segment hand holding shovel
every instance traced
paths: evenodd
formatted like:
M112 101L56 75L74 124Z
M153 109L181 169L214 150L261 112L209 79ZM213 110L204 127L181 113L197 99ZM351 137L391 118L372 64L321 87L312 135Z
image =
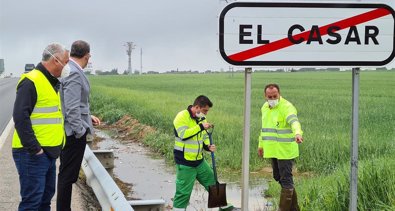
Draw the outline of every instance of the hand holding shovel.
M226 184L220 184L218 181L216 168L214 152L212 151L211 150L212 163L213 167L214 177L216 184L209 186L208 209L209 208L211 208L225 206L227 205L226 194ZM210 131L206 131L209 137L210 143L210 145L214 145L212 138L213 129Z

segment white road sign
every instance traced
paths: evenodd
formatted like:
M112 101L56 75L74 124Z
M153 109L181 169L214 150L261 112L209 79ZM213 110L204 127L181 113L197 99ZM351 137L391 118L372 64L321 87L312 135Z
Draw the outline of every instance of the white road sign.
M220 15L219 24L219 45L221 56L229 63L235 65L248 65L271 66L281 65L286 66L382 66L390 62L395 57L395 11L389 6L384 4L320 3L276 3L239 2L230 4L224 8Z

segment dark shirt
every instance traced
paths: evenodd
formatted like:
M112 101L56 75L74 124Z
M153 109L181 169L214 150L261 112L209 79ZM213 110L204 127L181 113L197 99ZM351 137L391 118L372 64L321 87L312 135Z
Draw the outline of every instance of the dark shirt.
M184 153L181 151L177 150L173 150L175 162L178 164L192 167L196 167L202 163L203 159L194 161L190 161L185 159L184 157ZM204 128L201 122L206 118L201 118L201 119L193 115L192 110L191 112L192 105L189 105L187 109L189 113L191 118L195 120L196 122L200 127L202 132L204 129ZM203 143L203 147L206 151L210 151L209 150L208 146ZM178 135L176 130L174 127L174 132L176 137L178 137ZM184 139L182 140L185 140L193 137L188 137Z
M12 150L25 150L33 155L39 152L42 148L47 155L53 158L57 158L59 156L62 146L50 147L41 147L36 137L32 128L32 124L30 118L32 112L34 108L37 101L37 94L35 86L33 82L29 79L25 78L18 84L15 103L14 102L13 118L15 125L16 132L17 132L23 146L23 148ZM53 87L56 92L58 92L60 84L59 80L55 77L51 75L45 67L40 63L35 68L43 73Z

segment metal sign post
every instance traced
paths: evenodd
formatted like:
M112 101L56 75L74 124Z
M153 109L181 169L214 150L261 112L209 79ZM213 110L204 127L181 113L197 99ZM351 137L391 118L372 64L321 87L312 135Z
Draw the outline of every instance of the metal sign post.
M243 142L242 151L243 149L242 158L242 196L241 209L244 210L248 210L249 183L249 163L250 141L250 125L251 103L251 78L252 68L245 68L245 88L244 111L244 123Z
M352 126L351 149L351 163L350 186L350 198L349 211L357 211L357 200L358 196L357 195L358 173L358 141L359 119L359 82L360 68L353 68L352 71Z

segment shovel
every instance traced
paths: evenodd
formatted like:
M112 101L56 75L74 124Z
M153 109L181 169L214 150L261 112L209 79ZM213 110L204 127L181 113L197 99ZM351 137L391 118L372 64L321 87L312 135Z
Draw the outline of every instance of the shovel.
M216 169L214 152L211 152L212 162L213 167L214 177L216 184L209 186L208 207L209 208L219 207L228 205L227 204L226 195L226 184L221 184L218 182L217 173ZM213 144L212 137L212 132L206 131L209 137L210 143L211 146Z

